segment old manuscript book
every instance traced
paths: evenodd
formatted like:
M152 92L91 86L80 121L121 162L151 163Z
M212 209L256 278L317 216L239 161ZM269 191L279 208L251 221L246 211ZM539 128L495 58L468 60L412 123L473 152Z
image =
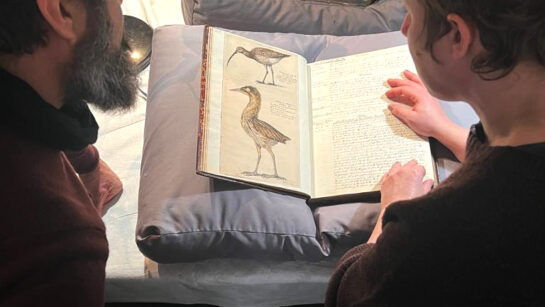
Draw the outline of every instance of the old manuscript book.
M312 63L297 54L207 26L205 30L202 68L200 122L197 169L198 174L244 183L259 187L301 195L313 200L322 200L349 199L367 195L378 195L380 179L396 161L404 163L414 158L425 167L428 178L436 179L436 172L428 140L420 137L390 113L387 107L389 102L383 94L388 89L384 82L389 78L396 77L405 69L415 70L407 45Z

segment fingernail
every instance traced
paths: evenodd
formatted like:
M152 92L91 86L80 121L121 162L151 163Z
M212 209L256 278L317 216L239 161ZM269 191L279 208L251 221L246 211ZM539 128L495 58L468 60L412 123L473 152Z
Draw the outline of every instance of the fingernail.
M388 110L392 111L393 109L393 107L390 103L388 106Z

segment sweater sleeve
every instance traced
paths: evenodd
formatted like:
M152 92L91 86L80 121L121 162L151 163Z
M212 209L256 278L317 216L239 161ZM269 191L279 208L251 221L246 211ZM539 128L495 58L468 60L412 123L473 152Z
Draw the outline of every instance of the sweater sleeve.
M66 158L60 151L52 150L7 133L0 132L0 141L7 145L0 153L0 159L4 162L0 184L2 195L0 222L0 306L104 306L105 268L108 253L108 247L104 225L84 187Z
M360 258L365 257L372 248L374 244L363 244L353 248L346 253L341 259L335 271L330 279L328 289L327 289L325 306L335 306L337 302L338 292L341 282L346 275L345 274Z
M42 235L20 236L4 243L10 251L4 260L10 265L3 266L0 296L0 306L74 306L91 307L104 306L105 268L108 250L104 245L104 233L91 227L60 233L46 233Z
M371 306L392 304L391 299L396 287L404 281L411 279L410 273L402 266L411 252L410 233L409 227L404 223L400 222L394 218L384 219L383 231L376 244L363 244L352 249L343 256L330 280L326 296L326 306L347 306L358 305Z

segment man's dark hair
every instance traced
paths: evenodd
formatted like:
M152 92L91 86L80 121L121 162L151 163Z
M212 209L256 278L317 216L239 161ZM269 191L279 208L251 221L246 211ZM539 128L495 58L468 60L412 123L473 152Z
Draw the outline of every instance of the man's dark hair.
M0 0L0 54L14 54L18 55L26 53L31 55L37 47L45 46L47 43L46 29L47 30L44 18L39 10L35 0ZM88 10L104 0L80 0L84 2ZM87 19L92 20L92 18Z
M478 28L482 45L486 51L474 59L472 65L472 70L477 73L484 79L498 79L510 73L521 60L533 60L545 66L545 0L423 0L423 5L426 11L425 20L426 49L432 52L433 43L451 31L451 24L447 21L446 16L451 13L456 13Z

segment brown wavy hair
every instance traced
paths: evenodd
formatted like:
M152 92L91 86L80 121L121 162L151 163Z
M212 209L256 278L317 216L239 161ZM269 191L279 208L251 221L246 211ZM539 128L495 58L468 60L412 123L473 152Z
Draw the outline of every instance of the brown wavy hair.
M537 61L540 65L545 66L545 0L421 0L426 12L425 16L426 32L426 49L431 52L433 43L451 31L451 24L447 21L446 16L451 13L458 14L472 24L476 26L480 34L480 39L485 51L473 59L472 70L486 80L494 80L499 79L509 74L520 61L525 60Z

